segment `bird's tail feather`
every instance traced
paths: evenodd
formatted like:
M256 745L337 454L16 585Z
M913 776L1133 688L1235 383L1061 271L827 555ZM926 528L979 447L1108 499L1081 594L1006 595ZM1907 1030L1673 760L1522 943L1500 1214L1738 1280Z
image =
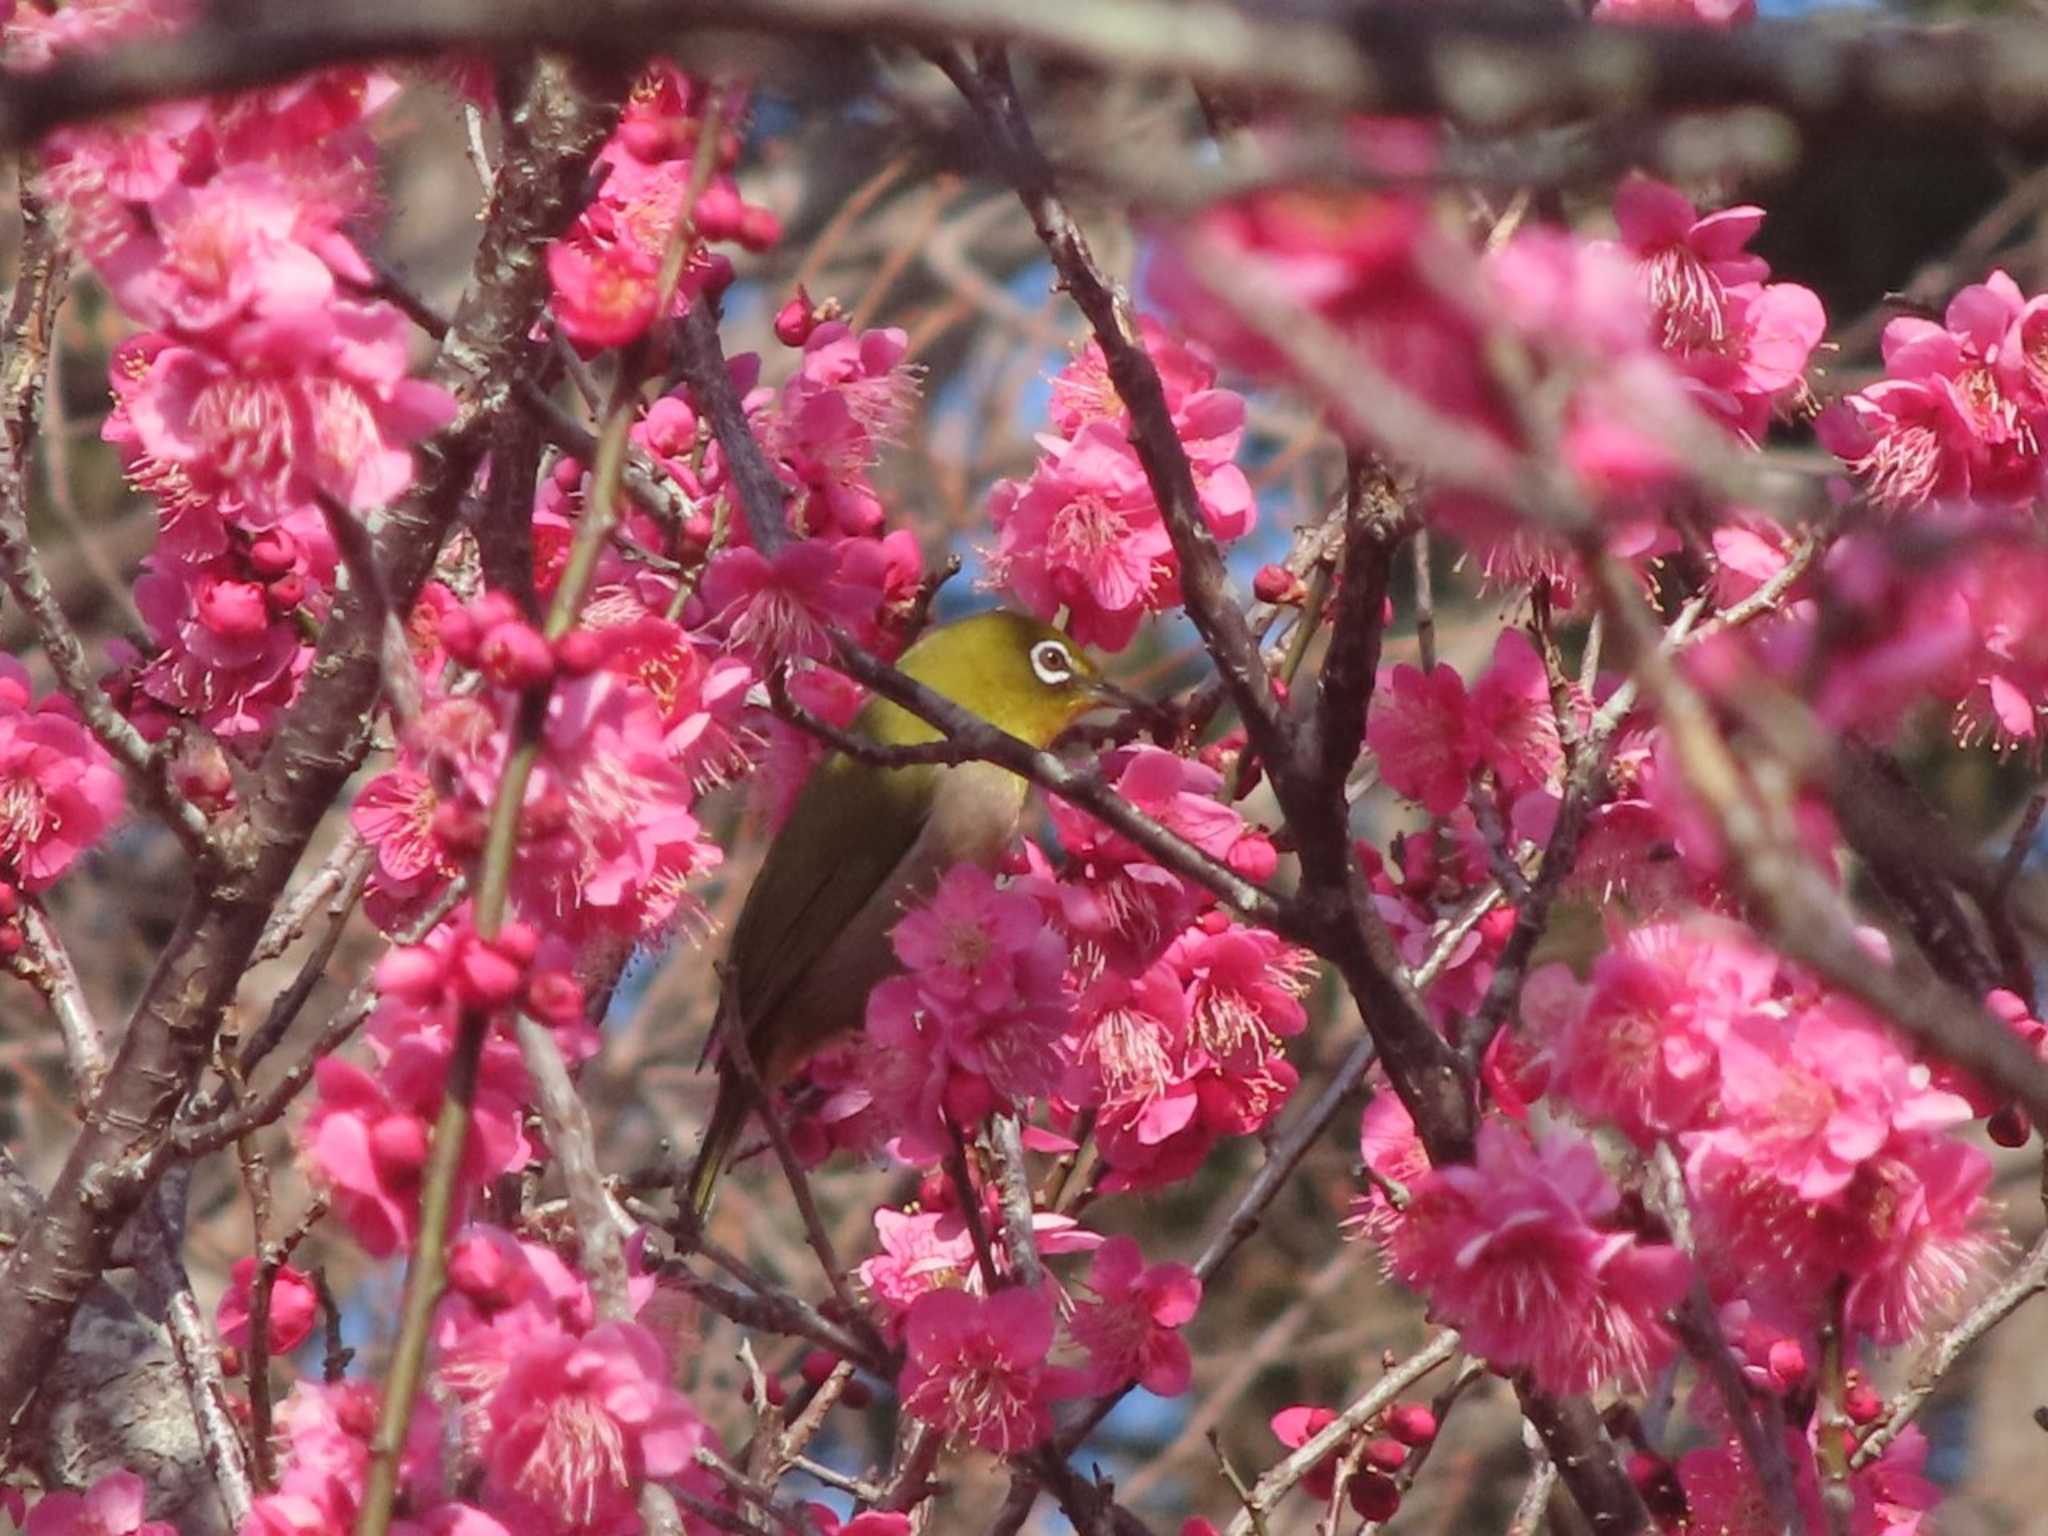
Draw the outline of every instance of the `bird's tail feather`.
M751 1107L746 1090L735 1074L725 1073L721 1077L717 1100L690 1176L690 1200L699 1221L708 1216L721 1176L730 1162Z

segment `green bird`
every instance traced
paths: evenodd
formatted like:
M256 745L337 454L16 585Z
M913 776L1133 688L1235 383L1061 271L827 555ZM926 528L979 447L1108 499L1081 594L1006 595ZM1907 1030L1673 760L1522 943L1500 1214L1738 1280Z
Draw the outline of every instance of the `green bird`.
M869 991L896 968L889 933L906 910L930 894L943 872L962 861L992 867L1010 844L1027 800L1027 781L992 763L876 767L835 752L824 759L804 787L761 867L736 923L727 959L719 1019L735 1008L761 1082L772 1091L819 1047L862 1026ZM1047 624L1013 613L995 610L931 629L904 652L897 665L907 675L1010 734L1043 749L1093 708L1137 701L1105 681L1069 637ZM755 1104L731 1060L720 1061L718 1098L689 1182L693 1206L704 1215ZM888 747L933 742L943 734L902 707L876 696L851 726L854 734Z

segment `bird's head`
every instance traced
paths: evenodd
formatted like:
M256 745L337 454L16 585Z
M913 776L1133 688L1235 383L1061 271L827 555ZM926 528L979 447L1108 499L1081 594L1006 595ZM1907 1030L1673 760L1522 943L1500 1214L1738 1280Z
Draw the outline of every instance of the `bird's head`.
M979 614L931 629L904 653L898 664L908 675L1014 736L1044 748L1091 709L1140 703L1106 680L1076 643L1058 629L1024 615L1000 610Z

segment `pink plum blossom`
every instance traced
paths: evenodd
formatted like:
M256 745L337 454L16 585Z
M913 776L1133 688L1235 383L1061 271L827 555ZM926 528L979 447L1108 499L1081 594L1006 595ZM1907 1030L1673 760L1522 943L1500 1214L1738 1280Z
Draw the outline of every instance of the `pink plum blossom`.
M1042 1288L1011 1288L983 1298L952 1289L931 1290L912 1303L905 1324L907 1358L897 1386L906 1411L946 1434L998 1455L1028 1450L1051 1434L1050 1401L1067 1386L1064 1374L1048 1366L1056 1331L1052 1302Z
M1669 1355L1674 1343L1662 1315L1685 1294L1692 1268L1678 1249L1644 1241L1613 1225L1620 1198L1589 1144L1559 1134L1539 1143L1497 1120L1481 1124L1474 1163L1435 1168L1411 1189L1411 1203L1392 1235L1388 1267L1429 1299L1432 1316L1460 1330L1468 1346L1500 1370L1526 1369L1543 1391L1580 1392L1614 1379L1639 1383Z
M1095 1300L1079 1303L1069 1319L1069 1331L1089 1355L1098 1391L1116 1390L1132 1380L1157 1395L1171 1397L1187 1391L1191 1377L1190 1353L1179 1331L1192 1318L1201 1298L1202 1284L1188 1267L1178 1264L1145 1265L1136 1241L1119 1235L1096 1251L1088 1283Z
M0 874L35 892L49 887L122 816L125 787L110 755L86 729L68 702L55 696L34 702L26 669L12 657L0 656Z

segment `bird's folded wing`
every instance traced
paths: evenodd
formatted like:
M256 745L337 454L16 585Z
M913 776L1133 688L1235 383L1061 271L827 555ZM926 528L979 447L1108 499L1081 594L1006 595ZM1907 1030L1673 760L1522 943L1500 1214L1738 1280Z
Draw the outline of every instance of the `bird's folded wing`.
M944 770L927 765L882 770L835 754L826 759L805 786L757 876L735 928L726 985L737 990L737 1004L750 1031L770 1017L877 892L917 842L933 805L933 776Z

